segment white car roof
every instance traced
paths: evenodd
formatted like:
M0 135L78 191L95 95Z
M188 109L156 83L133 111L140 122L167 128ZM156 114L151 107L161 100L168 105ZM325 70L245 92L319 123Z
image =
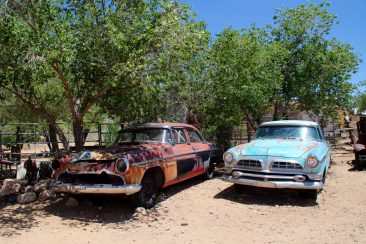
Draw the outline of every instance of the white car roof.
M279 121L274 121L262 123L260 126L279 126L283 125L287 126L291 125L296 126L318 126L318 124L312 121L296 120L277 120Z

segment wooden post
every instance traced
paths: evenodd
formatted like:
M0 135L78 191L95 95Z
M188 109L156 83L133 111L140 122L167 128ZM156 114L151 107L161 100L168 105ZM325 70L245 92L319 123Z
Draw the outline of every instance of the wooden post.
M249 121L247 119L247 130L248 142L252 141L251 140L251 130Z
M98 143L100 149L102 146L102 127L101 122L98 122Z
M3 152L2 147L3 143L2 138L2 132L0 129L0 159L4 158L3 157Z
M333 140L334 146L336 149L336 138L335 129L334 118L332 118L333 132Z

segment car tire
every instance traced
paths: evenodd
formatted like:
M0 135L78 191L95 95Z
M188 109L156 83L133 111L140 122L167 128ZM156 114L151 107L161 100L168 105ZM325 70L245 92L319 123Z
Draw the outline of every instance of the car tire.
M207 170L204 174L204 176L203 174L204 179L208 180L213 178L215 174L215 166L214 162L210 160L209 166Z
M317 190L301 190L300 192L300 196L303 198L316 201L318 196L319 191Z
M143 207L147 209L152 208L156 204L159 192L159 190L156 184L156 182L152 175L147 175L142 179L141 186L141 190L133 195L132 196L132 200L133 204L137 207Z

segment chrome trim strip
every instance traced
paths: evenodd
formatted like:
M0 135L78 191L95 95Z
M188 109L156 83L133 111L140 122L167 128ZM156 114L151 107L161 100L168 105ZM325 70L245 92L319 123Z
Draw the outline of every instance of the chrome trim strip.
M324 185L323 182L319 181L306 181L302 182L284 181L260 181L249 179L242 178L236 179L229 175L224 175L220 178L224 181L236 184L246 185L258 187L271 188L275 188L296 189L311 189L318 190L322 189Z
M296 180L299 176L303 176L301 175L288 176L278 175L269 175L255 174L245 173L237 171L234 171L232 174L232 176L236 179L237 179L241 177L252 177L256 178L271 179L280 179L285 180L283 179L290 180Z
M273 170L273 171L265 169L248 169L238 168L236 167L231 169L234 171L246 171L262 173L267 173L279 174L285 174L298 175L300 173L305 175L306 173L299 171L292 171L286 170L288 171Z
M130 195L140 191L141 187L141 185L140 184L136 184L124 185L119 186L108 184L90 184L92 185L86 184L75 184L63 183L57 182L56 184L52 186L52 189L57 192L63 192L77 194L123 194Z
M149 160L147 160L135 163L131 163L131 165L136 166L140 166L145 164L154 162L156 161L165 160L177 157L186 156L192 154L194 154L202 152L208 152L220 150L217 148L214 149L210 149L206 150L195 151L187 153L176 154L167 156L165 157L157 158Z

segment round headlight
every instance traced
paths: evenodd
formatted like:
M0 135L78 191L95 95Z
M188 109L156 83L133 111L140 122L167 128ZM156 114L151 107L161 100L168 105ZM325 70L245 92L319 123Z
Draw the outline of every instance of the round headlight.
M309 156L307 159L306 163L307 167L312 168L314 168L318 166L319 162L319 161L316 157L312 156Z
M122 173L126 173L124 172L128 171L129 167L128 159L124 158L120 158L118 160L117 158L116 164L116 168Z
M227 162L225 163L230 162L233 160L233 156L232 153L228 152L225 152L223 156L224 162Z

